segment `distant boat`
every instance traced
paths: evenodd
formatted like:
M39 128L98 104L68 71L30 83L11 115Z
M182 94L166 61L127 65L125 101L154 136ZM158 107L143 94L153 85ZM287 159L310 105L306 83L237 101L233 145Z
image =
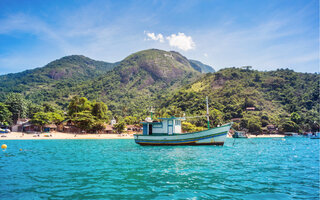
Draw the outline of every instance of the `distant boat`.
M243 131L235 131L235 133L231 136L234 138L248 138L247 134Z
M285 137L302 137L302 135L297 134L299 133L291 132L286 132L284 133Z
M221 127L210 128L209 123L209 119L208 98L207 100L207 115L208 129L202 131L190 133L182 133L181 125L182 125L181 121L186 119L183 117L178 117L162 118L158 118L162 121L152 121L152 111L151 114L151 118L145 122L141 122L143 125L143 135L135 134L134 137L136 143L140 145L149 145L158 146L163 145L167 146L180 145L224 145L225 140L229 131L231 127L232 123L230 123L220 126Z
M320 132L316 132L315 134L311 135L310 139L320 139Z
M1 129L0 127L0 133L9 133L12 132L8 129Z

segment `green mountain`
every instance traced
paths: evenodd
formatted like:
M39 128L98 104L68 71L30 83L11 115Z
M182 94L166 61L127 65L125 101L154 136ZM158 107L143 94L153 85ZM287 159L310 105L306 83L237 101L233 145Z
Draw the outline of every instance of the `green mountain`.
M50 96L46 97L47 94L51 93L58 92L60 87L68 90L68 88L73 87L84 82L95 78L113 69L119 63L110 63L93 60L84 56L73 55L71 56L67 56L49 63L43 67L25 71L18 73L4 75L0 76L0 96L2 100L10 92L22 93L29 99L37 103L50 99ZM51 98L58 98L55 100L60 101L59 96L56 95Z
M10 92L14 92L23 93L26 98L37 104L45 102L49 102L58 105L63 108L67 106L70 98L76 95L85 96L90 99L95 99L107 102L111 110L118 114L131 114L135 112L139 109L146 109L172 91L196 80L202 74L193 68L188 59L176 52L169 52L155 49L151 49L132 54L120 62L115 64L96 61L90 59L83 56L69 56L52 62L44 67L15 74L11 74L0 77L0 93L3 97Z
M67 56L49 63L43 67L25 71L18 73L4 75L0 76L0 93L11 92L25 92L29 90L35 90L36 88L49 87L53 83L70 80L78 82L81 81L94 78L109 71L114 68L116 64L93 60L84 56L73 55L71 56Z
M176 52L170 52L154 49L141 51L129 56L119 63L113 70L93 81L89 82L77 89L77 91L82 91L82 94L90 99L98 99L104 101L114 113L121 115L127 115L135 113L143 113L151 106L157 104L171 92L195 80L202 75L191 66L187 58Z
M214 73L215 71L211 66L207 65L204 64L199 61L195 60L189 60L190 63L193 68L200 72L205 73Z
M11 92L21 93L27 99L36 104L46 103L58 106L62 109L66 109L71 98L77 95L86 97L90 100L104 101L115 116L135 116L140 119L146 118L150 106L155 107L157 117L165 115L192 115L201 116L205 114L205 97L208 96L210 101L210 116L212 125L217 125L235 118L241 118L235 125L240 129L247 129L253 131L261 127L265 129L268 124L273 124L279 127L288 127L284 130L296 131L301 130L309 130L319 123L319 74L299 73L287 69L265 72L253 70L249 67L241 68L227 68L214 73L205 73L214 70L209 66L205 65L198 61L189 60L177 52L171 52L153 49L138 52L130 55L120 62L116 63L108 63L94 60L81 56L68 56L52 62L43 67L14 74L0 76L0 102ZM203 117L190 120L198 126L205 124ZM247 107L254 107L254 111L248 111Z

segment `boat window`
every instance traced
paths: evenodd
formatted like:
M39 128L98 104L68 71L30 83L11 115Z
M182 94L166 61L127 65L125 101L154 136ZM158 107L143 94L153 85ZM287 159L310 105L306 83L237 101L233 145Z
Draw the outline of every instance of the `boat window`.
M163 127L162 122L158 124L154 124L152 125L153 127L154 128L162 128Z
M177 125L181 125L181 121L177 120L176 120L175 124Z

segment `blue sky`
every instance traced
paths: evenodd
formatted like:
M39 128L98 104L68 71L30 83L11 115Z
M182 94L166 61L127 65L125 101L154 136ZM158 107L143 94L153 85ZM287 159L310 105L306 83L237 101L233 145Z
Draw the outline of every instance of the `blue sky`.
M213 66L216 70L227 67L250 65L256 70L274 70L278 68L289 68L299 72L319 72L319 0L260 0L223 0L173 1L169 0L139 1L105 1L65 0L61 1L41 0L24 1L18 0L0 0L0 74L12 73L43 66L49 62L67 55L84 55L93 59L114 62L121 60L130 54L140 50L154 48L177 51L189 58L198 60L206 64Z

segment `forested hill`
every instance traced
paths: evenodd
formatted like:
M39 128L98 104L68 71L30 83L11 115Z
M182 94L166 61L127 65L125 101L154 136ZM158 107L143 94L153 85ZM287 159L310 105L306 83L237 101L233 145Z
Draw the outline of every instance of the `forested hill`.
M272 124L278 127L287 127L283 130L292 131L313 129L319 122L319 74L299 73L286 69L280 69L275 71L263 72L253 70L249 67L239 68L226 68L214 73L204 73L213 70L209 67L197 61L189 60L177 52L151 49L134 53L118 63L107 63L90 59L83 56L68 56L52 62L44 67L19 73L0 76L0 101L4 102L8 94L12 92L19 93L30 102L29 108L35 107L31 104L38 105L49 104L63 110L67 108L71 98L75 96L86 97L90 100L103 101L107 105L113 116L135 116L138 121L147 117L150 106L155 107L155 116L185 115L203 115L205 111L205 97L209 96L210 106L210 116L212 125L221 124L237 118L235 125L237 129L249 129L252 133ZM202 118L195 118L192 122L198 126L205 124Z
M98 99L106 102L110 109L110 110L119 115L143 114L151 105L160 103L168 93L188 84L202 76L202 74L191 66L187 58L176 52L170 52L154 49L141 51L129 56L119 63L119 65L111 71L95 80L79 86L74 92L81 91L81 95L89 98L90 99Z
M249 128L254 129L251 131L260 131L256 129L272 124L278 127L283 126L287 127L286 131L308 130L317 123L319 124L319 84L320 74L298 73L287 69L283 69L267 72L263 72L252 70L248 67L243 69L235 68L229 68L221 70L215 73L209 73L195 82L184 87L176 91L158 107L163 108L180 113L185 112L189 115L200 115L205 113L205 97L209 96L212 123L215 125L229 121L235 118L239 118L240 123L236 125L238 129ZM196 120L196 124L204 124L200 120ZM248 108L255 111L247 111Z
M100 61L96 61L84 56L74 55L72 56L67 56L49 63L45 67L37 68L32 70L28 70L18 73L9 74L0 76L0 92L1 96L5 96L9 92L14 92L27 94L31 93L40 89L44 89L49 90L55 89L55 84L60 83L66 83L74 84L85 80L92 79L109 71L115 67L118 63L109 63Z
M0 76L0 99L4 99L10 92L20 93L35 103L50 102L56 104L65 108L69 99L73 95L87 94L91 97L97 98L98 97L104 100L116 99L120 99L118 88L114 88L110 98L105 95L105 87L110 87L110 83L106 83L117 75L121 77L121 87L129 83L125 88L130 88L131 91L140 90L155 82L154 89L150 89L151 94L157 93L158 89L165 88L175 88L192 81L195 74L204 73L215 70L213 68L198 61L189 60L177 52L170 52L154 49L150 49L130 55L121 62L113 63L109 63L101 61L96 61L84 56L78 55L67 56L49 63L43 67L18 73L9 74ZM106 73L121 63L121 66L108 75ZM144 77L142 71L150 75ZM133 79L137 81L131 86Z
M125 106L129 104L130 111L125 113L131 113L132 109L136 110L148 107L151 102L161 99L159 97L194 81L209 67L200 62L192 63L185 57L177 52L171 52L154 49L149 49L132 54L120 62L114 64L97 61L81 56L68 56L52 62L43 67L19 73L0 76L0 93L3 100L11 92L22 93L26 99L30 100L34 103L39 104L46 102L59 106L65 110L71 97L75 95L86 96L90 99L102 100L108 103L111 109L117 113L128 110Z

